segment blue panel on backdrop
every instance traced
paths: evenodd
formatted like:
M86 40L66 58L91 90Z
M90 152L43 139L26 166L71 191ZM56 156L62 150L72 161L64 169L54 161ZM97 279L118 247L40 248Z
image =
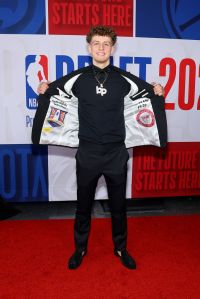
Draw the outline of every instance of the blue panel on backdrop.
M136 36L139 37L145 37L164 38L168 38L170 37L165 27L162 14L162 1L160 0L156 0L152 1L146 0L139 1L137 0L136 5Z
M200 1L194 0L173 0L167 1L169 0L163 0L163 15L166 27L169 33L172 38L189 39L200 40Z
M0 194L3 199L14 202L25 202L44 201L48 201L48 146L26 145L0 145Z
M46 32L45 4L45 0L36 0L32 1L26 0L0 0L0 33L7 34L45 34Z
M200 1L194 0L156 0L152 1L146 0L141 1L139 0L136 4L136 37L168 38L189 39L200 40Z

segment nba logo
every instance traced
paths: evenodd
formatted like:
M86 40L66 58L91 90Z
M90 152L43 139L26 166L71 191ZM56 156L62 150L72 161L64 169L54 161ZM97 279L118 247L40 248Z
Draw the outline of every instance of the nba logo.
M48 80L48 61L47 56L43 55L28 55L25 60L26 78L26 105L28 109L36 109L38 104L37 101L38 92L37 94L37 88L40 82L44 82Z

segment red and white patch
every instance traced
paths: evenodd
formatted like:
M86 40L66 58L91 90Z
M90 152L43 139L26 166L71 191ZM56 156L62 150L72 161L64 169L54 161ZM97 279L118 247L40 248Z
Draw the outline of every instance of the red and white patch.
M143 109L139 111L136 117L137 122L141 125L145 127L150 127L154 126L155 122L155 117L152 111L148 109Z

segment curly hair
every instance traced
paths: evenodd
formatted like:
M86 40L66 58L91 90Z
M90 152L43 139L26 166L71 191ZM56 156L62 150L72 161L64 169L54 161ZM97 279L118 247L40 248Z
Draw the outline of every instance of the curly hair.
M96 27L91 27L90 31L89 32L86 37L86 40L89 44L91 41L92 37L96 35L103 36L107 36L111 38L113 46L115 44L117 39L117 35L113 29L112 27L104 26L94 26Z

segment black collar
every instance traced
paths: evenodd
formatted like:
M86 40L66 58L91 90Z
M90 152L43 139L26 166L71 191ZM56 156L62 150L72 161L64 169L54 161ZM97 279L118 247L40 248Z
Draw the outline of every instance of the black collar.
M103 69L98 67L94 65L92 65L93 71L95 74L102 73L109 73L110 71L111 65L110 64L104 68Z

